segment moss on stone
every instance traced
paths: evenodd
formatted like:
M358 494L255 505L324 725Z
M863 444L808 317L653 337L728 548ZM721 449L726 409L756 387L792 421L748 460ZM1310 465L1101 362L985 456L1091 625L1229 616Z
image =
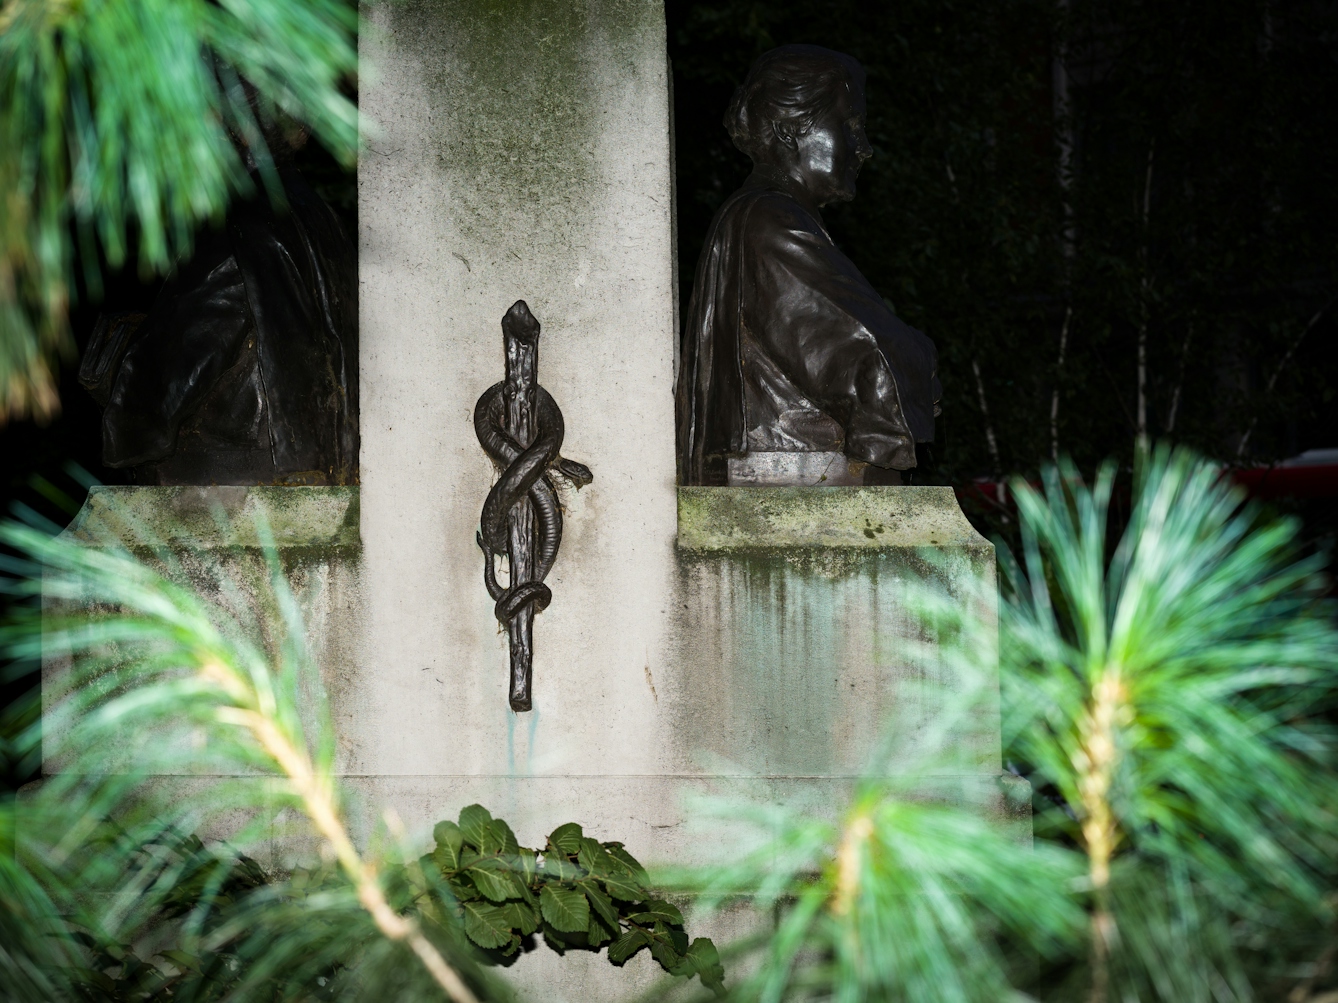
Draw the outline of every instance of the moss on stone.
M950 487L821 487L763 488L679 487L678 492L678 545L681 551L827 547L878 550L909 548L964 548L992 553L993 546L976 532L963 515Z
M444 178L469 179L467 184L452 186L452 201L441 209L452 214L452 229L473 243L491 244L503 253L524 254L510 245L512 233L543 233L552 244L572 246L588 213L573 210L609 197L602 184L597 147L609 112L610 81L598 77L610 54L627 51L626 73L636 73L646 32L664 32L662 5L651 0L591 0L557 3L546 0L412 0L378 7L372 19L393 38L393 51L414 61L424 94L427 118L419 123Z
M297 548L359 548L359 489L355 486L319 487L215 486L138 487L99 486L92 489L84 506L64 535L87 544L114 544L133 549L142 547L235 548L253 549L261 546L260 526L267 525L276 546L282 550Z

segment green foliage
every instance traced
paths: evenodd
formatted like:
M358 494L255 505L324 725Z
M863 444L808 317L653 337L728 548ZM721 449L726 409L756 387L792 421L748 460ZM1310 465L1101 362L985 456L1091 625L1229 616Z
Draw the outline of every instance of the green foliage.
M53 771L36 792L0 809L0 976L13 1000L119 999L154 993L184 999L505 998L477 957L506 964L540 932L553 949L606 950L615 965L644 950L677 977L664 991L769 1003L804 999L952 1003L1017 1000L1023 987L1055 1002L1221 1003L1257 997L1267 987L1299 1001L1317 996L1332 935L1338 793L1330 719L1338 692L1338 633L1318 561L1298 555L1294 526L1246 505L1215 466L1189 452L1162 447L1140 457L1127 530L1111 538L1112 467L1087 486L1068 462L1046 472L1042 491L1017 482L1021 555L1002 554L1005 588L999 624L975 616L985 597L908 587L926 644L904 639L899 652L943 690L904 691L940 715L913 735L890 734L835 820L798 803L719 801L695 813L724 857L719 867L649 876L619 843L595 841L572 822L554 829L542 849L522 848L510 827L477 804L435 827L433 852L416 861L382 834L355 850L343 825L331 731L293 597L272 553L258 559L263 587L227 577L186 589L171 558L88 547L23 526L0 526L8 588L26 597L46 596L46 612L4 630L11 656L70 658L70 675L49 674L45 718L24 714L5 754L23 759L44 743ZM953 781L963 728L992 713L997 635L1007 754L1040 793L1036 844L982 809L988 793ZM331 859L325 867L262 875L249 860L172 835L230 821L243 855L269 840L282 811ZM722 958L708 939L688 940L680 911L650 888L692 894L703 909L742 907L773 922L720 953L737 975L724 987ZM461 980L455 993L420 962L431 951ZM208 784L164 785L162 775L210 771ZM1034 986L1025 962L1045 958L1047 981ZM1301 983L1278 960L1310 962Z
M1272 520L1244 501L1217 467L1188 451L1161 447L1140 457L1128 529L1113 539L1107 521L1115 470L1109 464L1089 488L1068 462L1046 471L1042 492L1015 482L1024 548L1018 560L1001 548L1006 588L998 627L1006 756L1028 775L1037 794L1035 847L1010 837L1007 828L956 806L970 797L946 784L952 740L981 708L993 664L992 624L975 622L971 610L986 598L911 587L907 601L930 639L948 691L937 698L942 720L912 740L925 750L909 775L890 782L883 749L836 824L793 807L720 800L704 815L727 863L672 875L671 884L699 894L708 908L740 900L776 915L775 929L724 949L743 975L731 985L730 999L772 1002L813 998L931 1003L1019 999L1021 989L1053 1003L1221 1003L1259 999L1319 1000L1333 949L1333 888L1338 878L1338 787L1330 719L1338 692L1338 634L1319 561L1299 555L1294 522ZM1024 960L1040 957L1044 973L1039 983ZM925 653L905 641L912 661Z
M942 804L916 802L914 782L896 785L871 779L865 782L837 825L784 806L718 802L706 808L712 826L737 836L728 846L730 864L676 875L676 880L699 895L706 908L742 898L758 911L775 913L775 929L725 949L725 957L745 973L730 989L728 999L762 1003L807 999L907 1001L911 1003L995 1002L1012 998L1011 981L1022 974L1011 955L1031 951L1058 957L1073 944L1083 916L1069 890L1077 863L1063 849L1042 845L1030 850L1007 830L968 811Z
M134 252L142 273L165 272L177 256L188 251L196 227L220 220L230 198L253 190L239 145L250 149L266 188L279 193L268 144L281 121L303 122L341 161L352 164L357 146L357 110L341 90L357 71L355 9L342 0L155 0L7 0L0 7L0 414L49 414L57 405L50 367L55 353L69 354L65 310L80 280L89 295L98 296L102 264L117 268Z
M1107 464L1089 489L1069 462L1046 471L1044 493L1016 483L1024 544L1021 564L1004 555L1010 596L1005 608L1002 655L1007 741L1013 755L1034 767L1033 781L1059 792L1067 811L1050 811L1037 820L1052 837L1075 841L1088 857L1095 964L1143 999L1216 1000L1214 985L1244 983L1239 943L1229 926L1256 932L1273 927L1283 901L1323 918L1338 845L1338 786L1332 768L1333 742L1323 717L1338 692L1338 643L1317 559L1297 559L1294 522L1264 520L1221 475L1219 469L1188 452L1161 447L1141 458L1129 527L1108 554L1107 517L1115 471Z
M1108 562L1104 537L1114 471L1107 465L1089 490L1070 463L1047 471L1045 496L1021 483L1015 485L1024 528L1024 567L1005 560L1011 590L1004 646L1011 746L1073 805L1084 804L1081 782L1092 738L1090 716L1103 680L1117 681L1111 795L1122 842L1159 855L1190 848L1190 859L1211 871L1223 868L1301 892L1310 887L1304 869L1338 848L1321 838L1334 821L1321 807L1334 791L1321 758L1330 750L1314 712L1334 691L1338 652L1326 608L1314 601L1324 588L1319 559L1296 559L1292 522L1261 523L1214 466L1163 447L1144 459L1136 505L1123 538Z
M722 995L724 972L710 938L688 939L679 908L652 895L645 870L619 842L600 842L584 835L580 826L569 822L552 831L543 850L520 847L510 827L478 804L462 809L457 823L442 821L434 828L435 849L419 861L437 898L456 913L470 941L501 959L515 958L524 940L541 930L547 944L560 954L570 949L607 950L609 962L620 966L645 948L667 972L690 979L694 974L710 990Z
M687 940L680 910L650 893L644 868L618 843L599 843L572 823L556 828L543 851L521 848L507 824L476 804L434 829L435 849L416 866L384 833L374 833L366 850L355 849L344 825L330 720L305 642L297 604L271 547L225 567L214 561L190 576L165 547L135 556L115 546L92 547L14 523L0 525L2 586L21 597L46 596L44 616L35 608L0 631L4 651L19 662L68 657L66 671L47 675L43 718L23 714L5 753L21 758L44 752L48 773L39 787L15 804L0 804L0 974L14 1000L249 999L505 1000L510 994L478 965L481 948L492 962L515 956L521 939L541 931L555 950L607 948L618 966L645 948L666 970L720 990L724 973L709 939ZM319 866L262 870L246 848L271 853L279 830L326 857ZM241 853L176 833L223 828Z
M251 857L147 825L133 832L109 820L92 824L77 843L55 844L68 855L69 869L49 870L50 860L32 856L48 833L30 833L18 858L12 840L0 845L0 980L7 1000L64 1000L113 1001L169 998L197 1002L241 998L273 1000L346 999L352 991L349 962L368 954L372 934L345 905L342 921L331 922L331 904L343 899L344 881L329 867L295 871L286 878L267 873ZM15 821L12 806L3 806L0 819L11 825ZM42 818L27 810L21 818L28 827ZM78 874L78 887L68 887L61 878ZM377 967L374 949L367 969Z
M174 998L358 998L373 984L379 1000L506 999L508 994L482 971L453 915L420 911L401 848L376 835L365 852L353 847L343 820L342 796L334 774L334 736L305 642L298 607L271 546L233 573L211 564L212 588L182 587L165 576L186 577L166 547L138 557L116 547L93 548L13 523L0 526L0 568L14 576L0 582L20 598L47 595L45 617L35 609L0 632L0 644L18 664L46 657L69 660L67 670L46 679L44 714L12 738L11 755L45 754L48 774L36 790L0 810L0 898L6 950L0 951L0 973L10 978L9 998L26 1001L79 998L79 985L103 993L172 980ZM274 834L286 831L333 862L254 885L255 871L244 863L210 864L196 845L174 843L164 833L222 830L245 855L272 852Z
M305 965L297 969L266 963L266 941L276 933L275 917L286 908L302 908L312 898L339 892L340 876L332 867L300 868L283 878L268 874L256 861L223 845L207 847L196 837L163 832L125 855L119 846L128 835L109 822L87 841L89 852L108 852L122 860L140 883L161 889L139 923L112 936L74 920L54 927L73 950L58 972L74 996L94 1002L170 997L200 1003L250 994L269 1000L336 1000L360 996L358 974L344 959L320 951L325 967ZM421 877L411 868L392 866L384 878L401 913L435 917L435 906L450 905L469 939L494 959L515 957L522 939L541 929L556 951L608 946L610 960L619 966L647 946L665 970L722 991L724 975L713 943L705 937L688 943L679 909L646 893L644 871L619 843L597 844L572 823L556 829L544 854L519 847L507 824L476 804L462 810L459 825L445 820L435 828L436 849L420 860ZM568 880L544 873L549 870L577 873Z
M113 1001L170 997L198 1002L231 998L241 990L272 1000L306 999L329 1000L340 998L341 981L347 970L339 961L329 960L326 968L303 973L272 970L268 979L253 979L250 963L257 944L247 921L259 901L272 901L275 893L294 900L337 886L337 876L328 869L299 873L287 882L273 882L256 861L246 855L226 856L227 847L206 848L197 836L180 837L168 832L144 845L129 859L136 869L142 860L145 880L165 883L165 893L158 897L155 909L129 939L108 938L96 930L72 928L69 936L83 948L81 964L67 972L72 989L82 1000ZM195 915L201 937L182 936L181 920ZM104 836L115 839L115 827L108 825ZM188 942L192 951L176 945Z

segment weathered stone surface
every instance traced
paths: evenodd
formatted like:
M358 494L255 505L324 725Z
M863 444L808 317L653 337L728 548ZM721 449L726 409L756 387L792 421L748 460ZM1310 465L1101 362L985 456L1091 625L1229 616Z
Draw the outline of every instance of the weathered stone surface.
M355 486L329 487L212 486L192 487L97 486L92 489L84 506L62 536L88 545L128 549L157 564L174 579L232 610L240 623L263 622L271 603L270 572L263 549L266 530L272 540L282 569L302 613L310 650L331 698L334 713L355 713L340 702L345 680L356 672L356 660L363 629L360 593L359 489ZM68 658L47 653L41 665L45 706L61 691L61 682L70 667ZM53 612L59 606L45 598L43 612ZM108 769L113 768L116 750L108 750ZM57 766L48 756L43 765L48 772ZM50 731L44 735L46 750L52 747Z
M843 487L741 488L683 487L678 490L678 548L689 551L713 551L744 549L825 547L876 550L935 547L958 549L988 560L992 567L993 546L976 532L963 515L951 487L909 486L905 487Z
M536 0L413 0L370 8L361 56L377 69L360 90L360 107L376 129L359 168L363 568L369 628L358 670L346 683L357 717L343 719L345 764L349 772L386 775L535 773L587 775L658 772L667 735L646 675L662 672L668 649L667 597L674 587L675 469L673 418L674 286L668 89L663 10L660 0L583 0L555 5ZM538 373L566 417L563 453L590 466L595 481L579 492L560 487L565 516L562 547L549 577L553 603L534 621L534 711L518 718L507 706L507 637L498 631L475 538L480 508L496 475L471 426L475 401L504 375L500 318L521 297L542 324Z
M679 553L683 665L676 679L689 688L677 701L678 734L699 756L708 752L744 771L767 776L852 776L871 768L871 757L891 738L887 762L900 769L996 773L1001 768L997 679L981 694L945 754L925 763L925 737L963 682L923 656L926 642L913 606L913 591L929 584L972 607L986 628L983 642L994 645L997 604L993 547L966 522L949 487L745 488L687 487L679 489ZM981 651L985 664L993 659L992 651Z
M260 548L259 527L266 526L277 548L334 549L359 547L359 491L357 487L292 487L236 486L146 487L93 486L85 504L66 531L66 537L89 543L112 541L128 547L189 546L211 548L229 547Z
M863 468L868 465L853 461L841 452L751 452L739 457L729 457L727 463L727 483L731 486L767 487L774 486L859 486L863 484Z

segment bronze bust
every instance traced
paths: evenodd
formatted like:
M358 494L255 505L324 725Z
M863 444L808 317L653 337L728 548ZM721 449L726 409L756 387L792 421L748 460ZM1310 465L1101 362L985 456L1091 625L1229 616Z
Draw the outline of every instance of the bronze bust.
M139 484L351 484L358 479L357 283L356 253L333 212L293 167L281 136L268 136L287 205L275 209L248 155L257 195L233 203L222 228L201 231L190 259L178 263L146 316L102 317L81 363L80 381L103 406L103 462L111 468L127 468Z
M836 245L822 223L821 206L854 198L858 170L873 153L864 131L864 70L854 58L814 46L789 44L759 56L735 94L723 120L735 145L752 159L755 171L715 214L700 258L682 339L676 397L680 479L683 484L824 484L899 483L897 472L916 466L915 443L932 441L940 393L935 346L927 336L905 324Z

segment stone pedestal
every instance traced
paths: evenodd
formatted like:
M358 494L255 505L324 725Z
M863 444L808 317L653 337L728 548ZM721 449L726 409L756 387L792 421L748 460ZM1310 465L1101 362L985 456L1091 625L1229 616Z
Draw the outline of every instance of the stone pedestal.
M948 487L699 488L679 488L678 545L682 606L683 680L693 688L679 729L697 752L708 751L755 774L821 777L855 776L872 768L871 758L889 732L895 741L891 759L876 768L894 772L926 769L917 737L936 723L944 700L962 684L929 658L908 590L927 584L972 609L989 649L976 653L984 664L996 663L997 595L994 548L968 524ZM999 770L1000 742L997 680L993 680L971 713L970 731L955 732L951 748L931 765L937 770L994 776Z
M830 818L837 812L884 736L894 734L909 755L938 706L923 696L935 682L933 662L906 657L909 639L924 641L906 607L907 590L924 578L969 603L987 626L995 618L993 547L971 529L947 488L677 488L677 535L646 550L671 572L653 582L656 609L641 621L618 610L580 611L586 627L575 639L549 628L551 609L538 618L537 710L518 716L504 706L505 635L480 648L443 649L426 672L443 709L430 727L411 720L392 728L363 693L378 664L393 664L422 640L411 632L373 659L367 644L379 634L369 617L377 602L358 535L359 493L357 488L97 488L67 534L85 543L172 552L192 586L215 595L221 580L264 585L256 517L270 526L283 565L298 597L331 700L357 830L365 832L390 810L425 839L433 823L476 801L510 822L523 842L534 845L561 822L576 821L597 838L621 840L646 863L708 860L715 844L692 827L686 796L705 792L782 803ZM987 693L972 720L953 735L951 761L936 760L937 776L917 782L914 796L949 800L1001 820L1029 839L1029 791L1023 782L1000 776L998 699ZM580 952L559 958L542 945L510 971L535 1000L622 1000L658 976L648 957L621 971ZM442 595L460 595L465 615L488 614L491 605L471 575L461 574ZM724 940L758 918L743 912L692 932ZM428 750L399 769L357 768L383 754L389 749ZM276 835L266 856L278 863L304 848ZM653 633L657 643L629 653L622 648L628 632ZM207 778L160 778L168 789L199 792ZM589 561L570 558L569 582L578 582ZM65 667L55 658L45 668L48 680ZM504 724L495 740L488 737L494 716ZM594 670L612 665L612 681ZM481 663L490 673L461 671Z
M199 594L229 607L240 623L263 622L273 614L263 531L277 550L285 576L302 612L311 652L328 689L337 694L343 680L355 675L362 630L360 586L359 489L355 487L249 487L243 486L155 487L96 486L63 536L84 545L125 548L170 571ZM60 690L60 678L68 669L68 658L47 655L42 666L44 702ZM108 750L108 768L114 768L114 750ZM43 770L55 768L48 756Z

